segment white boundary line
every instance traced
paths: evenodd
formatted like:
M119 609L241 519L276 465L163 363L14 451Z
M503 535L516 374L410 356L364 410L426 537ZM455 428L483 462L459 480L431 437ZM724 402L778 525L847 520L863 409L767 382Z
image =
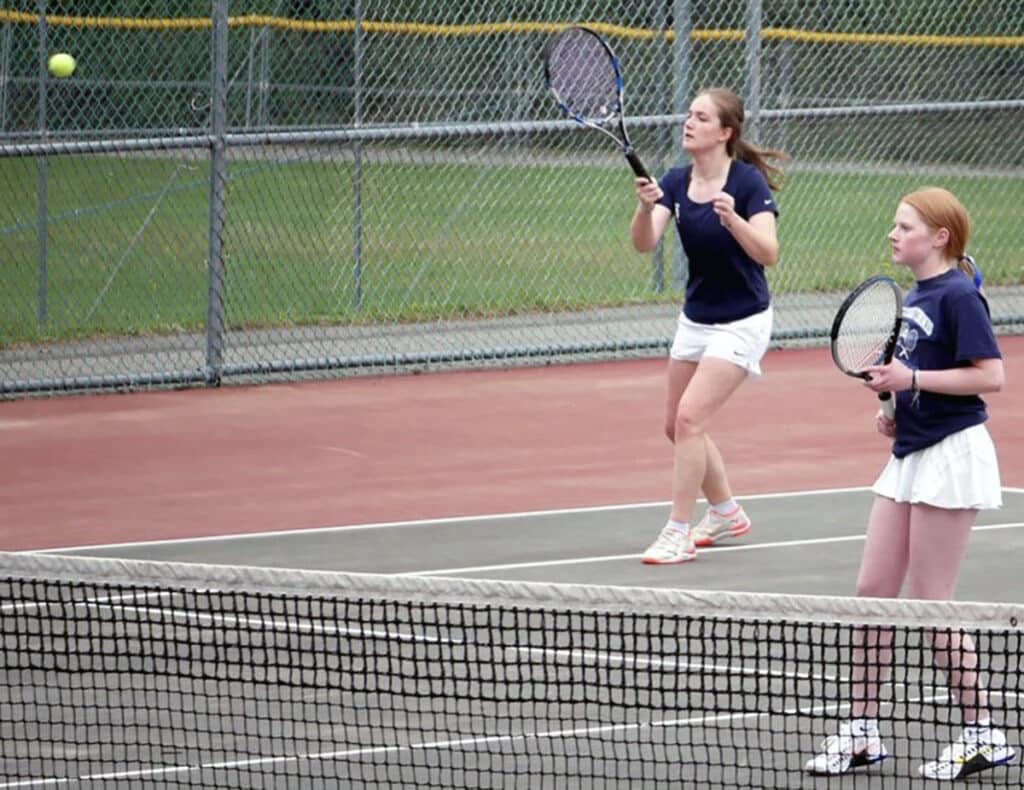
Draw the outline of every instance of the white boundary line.
M439 525L457 525L493 521L577 514L595 513L668 507L671 503L667 500L610 505L432 518L428 519L289 529L260 532L238 533L197 537L99 544L84 544L26 551L22 553L45 554L58 554L77 551L122 548L200 544L218 541L247 540L278 537L338 533L342 532L412 528L416 529ZM776 492L736 496L740 501L820 496L871 491L871 486L853 487ZM862 539L862 535L771 544L753 544L749 546L719 547L716 552L781 546L806 545L813 543L841 542ZM494 569L541 566L568 562L563 560L549 563L538 563L519 565L489 566L481 569ZM630 558L639 555L616 555L607 557L576 560L580 562L598 562L607 560ZM1024 488L1003 487L1002 492L1009 494L1024 494ZM395 575L440 574L446 571L422 571ZM983 528L999 528L998 524Z
M127 542L103 544L86 544L36 550L30 552L39 554L60 553L78 550L170 545L185 545L227 540L245 540L272 537L318 534L326 534L359 530L376 530L400 528L418 528L439 525L465 524L487 521L615 511L670 506L670 500L623 504L489 514L348 525L337 525L256 532L215 535L199 537ZM869 491L870 487L856 487L778 492L738 496L741 500L771 499L841 494Z
M641 555L637 553L613 555L498 565L475 566L406 572L394 574L396 576L439 576L481 572L595 563L638 559ZM725 546L704 550L711 554L818 545L858 541L862 541L866 538L863 534L782 541L766 543L753 543L735 546ZM1012 529L1024 527L1024 522L1007 522L998 524L975 526L972 532L979 532Z

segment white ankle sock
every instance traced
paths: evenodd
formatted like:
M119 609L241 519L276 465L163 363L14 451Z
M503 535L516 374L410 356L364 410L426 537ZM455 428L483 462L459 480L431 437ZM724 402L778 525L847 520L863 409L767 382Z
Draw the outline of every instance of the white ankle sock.
M878 723L877 719L860 718L860 719L850 719L851 734L858 736L878 735Z
M711 504L710 507L713 511L719 515L727 515L732 513L739 507L734 498L730 498L724 502L716 504Z

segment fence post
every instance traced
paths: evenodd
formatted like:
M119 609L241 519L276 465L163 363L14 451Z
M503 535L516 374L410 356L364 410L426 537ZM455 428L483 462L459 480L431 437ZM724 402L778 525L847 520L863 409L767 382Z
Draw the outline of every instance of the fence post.
M761 100L761 32L763 13L762 0L749 0L746 35L746 52L745 73L746 81L744 102L746 119L744 133L748 138L755 142L759 141L759 120Z
M353 246L354 306L358 311L362 306L362 142L358 138L354 143L354 165L353 174L354 208ZM355 25L353 51L353 127L359 129L362 119L362 73L363 35L363 0L355 0Z
M692 91L691 78L691 39L692 31L691 8L690 0L674 0L673 15L674 48L672 61L674 65L671 113L681 116L687 112ZM673 286L677 291L685 288L687 277L687 262L678 233L672 232L670 236L673 253ZM676 124L672 131L673 157L678 157L682 149L682 131L681 124Z
M5 22L3 26L2 39L0 46L0 132L6 132L8 124L8 105L10 74L11 45L13 29L13 23Z
M246 59L246 74L245 107L244 123L246 130L250 130L252 126L251 117L251 110L253 91L253 83L255 63L255 52L258 41L258 37L257 28L252 28L249 34L249 44Z
M223 237L226 196L227 167L225 145L227 100L228 0L213 0L212 22L211 111L211 150L209 220L208 293L208 311L206 341L206 377L209 384L219 385L223 366L224 328L224 299L225 269L223 255Z
M259 98L259 108L257 116L257 123L261 129L266 128L269 124L270 85L271 75L271 45L274 28L266 26L261 30L260 45Z
M666 131L657 128L655 140L658 170L664 172L666 166L671 166L672 150L674 143L671 129ZM659 243L652 253L652 277L651 286L654 293L663 293L665 286L665 245ZM653 19L656 28L666 31L672 23L671 14L674 0L667 0L662 5L662 16ZM654 94L658 111L671 104L672 93L674 89L673 70L670 65L669 78L665 83L668 95ZM658 46L665 46L665 61L672 64L673 43L670 36L666 34Z
M776 106L783 111L790 107L790 94L794 79L794 69L791 40L784 40L778 48L779 53L777 62L778 74L778 91L776 101ZM789 147L789 141L788 137L790 121L783 116L778 125L778 147L785 152Z
M40 332L45 332L48 321L48 163L46 155L42 154L37 159L37 235L39 268L38 273L38 290L37 321ZM38 0L37 5L39 13L38 34L38 128L41 141L45 142L48 136L47 130L48 50L47 0Z

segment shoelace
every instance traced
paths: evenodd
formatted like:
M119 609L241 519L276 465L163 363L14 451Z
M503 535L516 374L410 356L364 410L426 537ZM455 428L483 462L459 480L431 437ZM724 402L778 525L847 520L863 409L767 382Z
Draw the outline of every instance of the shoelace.
M684 544L686 539L686 533L679 530L666 528L662 532L658 538L657 545L672 548L676 548Z

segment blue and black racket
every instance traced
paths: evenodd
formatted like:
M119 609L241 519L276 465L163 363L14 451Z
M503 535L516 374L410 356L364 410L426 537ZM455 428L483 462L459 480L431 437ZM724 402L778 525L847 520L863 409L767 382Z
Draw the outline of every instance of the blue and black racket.
M550 40L545 49L545 76L550 90L563 112L578 123L600 131L617 143L636 176L650 180L649 174L634 151L626 130L623 113L623 97L624 83L619 62L609 44L595 31L583 26L571 26L561 31Z

